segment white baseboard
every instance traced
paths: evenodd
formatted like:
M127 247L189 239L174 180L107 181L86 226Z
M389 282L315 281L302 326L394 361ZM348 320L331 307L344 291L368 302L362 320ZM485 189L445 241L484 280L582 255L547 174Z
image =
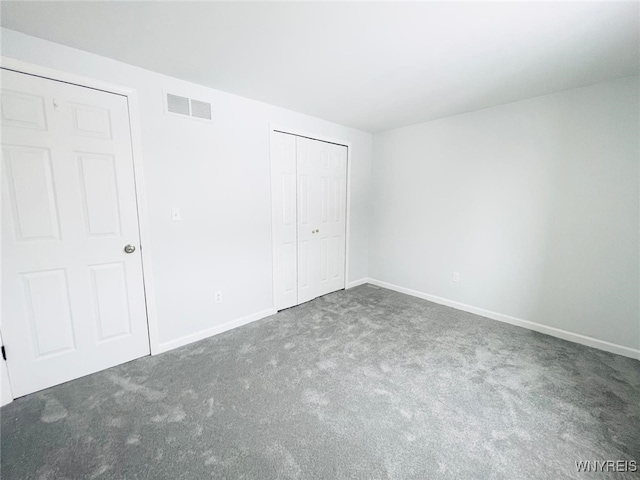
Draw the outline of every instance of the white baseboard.
M353 281L347 283L346 288L347 289L353 288L370 282L370 278L363 278Z
M370 278L362 278L355 281L349 282L346 287L348 289L368 283L380 287L406 294L460 310L479 315L491 319L528 329L569 341L613 353L640 360L640 350L616 344L602 340L530 321L487 310L444 298ZM159 344L153 355L162 353L224 332L261 319L274 314L274 308L262 311L173 340Z
M377 286L413 296L491 319L514 325L545 334L605 351L640 360L640 350L616 344L602 340L530 321L491 311L433 295L370 278L365 282Z
M158 354L201 340L224 332L250 323L264 318L274 314L275 312L273 308L271 308L219 325L214 326L164 343L160 343L157 348L152 354Z

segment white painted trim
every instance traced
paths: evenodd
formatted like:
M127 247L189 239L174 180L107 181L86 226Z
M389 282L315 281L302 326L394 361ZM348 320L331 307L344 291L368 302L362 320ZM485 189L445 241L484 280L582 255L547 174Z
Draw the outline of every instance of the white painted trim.
M346 289L350 289L367 283L371 283L369 278L361 278L361 279L350 282L346 285Z
M0 368L2 371L0 377L0 406L3 406L13 401L14 397L11 386L11 382L6 361L0 358L1 365ZM4 345L2 338L1 331L0 334L0 344Z
M351 142L341 139L318 134L314 132L303 131L298 129L283 127L282 125L274 124L269 124L269 131L272 132L276 130L285 133L298 136L308 137L308 138L326 142L333 143L351 148Z
M352 147L350 142L347 142L347 169L346 202L346 210L345 219L346 223L345 242L345 264L344 266L345 270L344 274L345 282L345 288L350 283L349 278L350 252L351 226L351 197L352 187L351 189L352 181Z
M273 307L265 310L219 325L202 330L158 345L158 351L155 353L161 353L204 339L253 322L275 314Z
M85 87L125 96L128 104L132 149L138 220L140 239L144 289L150 349L151 354L158 354L158 326L153 281L151 255L150 238L144 182L142 150L141 143L140 118L138 106L137 93L135 89L103 82L99 80L41 66L6 57L0 55L0 67L19 72Z
M138 218L142 263L143 279L147 316L150 349L150 353L154 355L158 353L159 335L159 327L156 306L154 280L151 256L151 241L150 228L148 220L148 214L146 190L143 171L142 151L139 110L138 105L137 94L134 90L128 97L132 146L134 161L134 174L138 212Z
M345 220L346 224L345 241L345 270L344 274L345 282L345 289L349 287L350 283L348 278L349 272L350 253L351 211L352 146L352 142L314 133L308 132L275 124L269 124L269 149L270 173L272 164L271 153L271 143L275 130L290 134L341 145L347 147L346 207ZM275 309L275 290L276 286L275 271L275 248L274 229L273 214L271 217L272 244L271 248L272 260L272 290L273 304ZM271 211L273 212L272 196L270 187L270 195Z
M418 291L370 278L366 283L416 297L495 320L524 328L572 342L584 345L612 353L640 360L640 350L616 344L602 340L553 327L499 313Z
M86 87L104 91L110 93L114 93L125 96L135 93L133 89L104 82L94 78L81 76L67 72L46 67L3 56L0 56L0 67L18 72L24 73Z
M269 151L269 200L271 236L271 248L270 250L272 258L271 266L272 264L272 308L275 313L277 311L276 306L276 256L275 252L276 244L274 224L275 225L273 203L273 170L272 147L273 143L274 129L270 127L269 130L269 143L268 147Z

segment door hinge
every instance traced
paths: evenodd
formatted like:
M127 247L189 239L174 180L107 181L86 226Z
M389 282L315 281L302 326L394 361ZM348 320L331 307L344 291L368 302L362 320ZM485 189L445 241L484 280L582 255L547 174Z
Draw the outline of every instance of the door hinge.
M3 344L0 348L3 360L5 360L6 361L7 359L5 346Z

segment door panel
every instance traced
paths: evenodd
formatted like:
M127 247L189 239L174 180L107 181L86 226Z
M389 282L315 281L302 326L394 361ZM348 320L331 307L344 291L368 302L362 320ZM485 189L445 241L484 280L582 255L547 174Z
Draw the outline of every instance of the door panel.
M3 157L5 161L5 175L7 179L8 194L10 198L9 202L13 209L14 222L13 229L16 241L21 241L33 239L59 239L58 210L55 198L50 154L48 150L40 148L31 148L24 146L3 146Z
M139 245L139 237L127 99L122 96L10 71L2 70L2 245L2 301L3 334L9 353L7 363L16 397L149 354L140 249L131 254L123 253L125 244Z
M304 178L305 189L299 189L299 211L302 207L309 221L299 225L298 232L299 244L303 241L308 242L307 257L309 277L309 286L298 290L299 303L345 288L344 268L346 243L345 200L346 196L347 152L346 147L315 140L297 137L298 167L299 186ZM299 264L302 256L299 254ZM304 192L304 199L300 194Z
M295 137L280 133L273 133L271 140L272 209L274 264L274 307L279 310L297 305L298 278L297 251L297 188L296 165L296 150Z
M92 301L97 320L98 342L100 342L131 334L131 326L128 306L126 272L124 262L114 263L90 266L92 281Z
M76 153L82 196L82 203L85 219L85 229L87 235L105 235L120 236L120 221L117 183L115 175L115 158L111 155L106 155L82 153Z
M306 302L317 297L317 280L319 265L317 258L319 251L319 246L315 239L315 227L318 222L317 200L316 198L319 193L316 152L310 142L300 137L294 137L296 142L296 152L298 188L297 202L298 214L297 236L298 254L298 304Z
M26 301L25 305L34 335L35 345L35 358L40 359L65 352L77 350L71 314L67 276L65 269L57 269L20 275L23 284Z
M310 245L309 241L304 240L298 243L298 293L302 292L303 296L310 290L311 286L310 279L311 281L310 268L311 264ZM306 301L305 298L298 303Z
M7 126L36 129L37 130L46 130L46 118L44 104L44 97L40 95L34 95L3 89L2 94L2 102L1 117L3 126Z
M93 105L81 104L70 102L69 105L72 120L71 125L73 134L83 136L94 137L108 139L112 139L111 128L111 122L110 109L99 107Z

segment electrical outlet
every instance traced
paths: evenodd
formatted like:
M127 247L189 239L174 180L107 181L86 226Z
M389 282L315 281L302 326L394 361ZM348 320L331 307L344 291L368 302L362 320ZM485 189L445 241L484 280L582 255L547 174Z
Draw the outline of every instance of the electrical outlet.
M452 279L453 282L458 283L460 280L460 274L457 272L453 272Z
M215 291L215 303L222 303L222 293L221 291L217 291L216 293Z

